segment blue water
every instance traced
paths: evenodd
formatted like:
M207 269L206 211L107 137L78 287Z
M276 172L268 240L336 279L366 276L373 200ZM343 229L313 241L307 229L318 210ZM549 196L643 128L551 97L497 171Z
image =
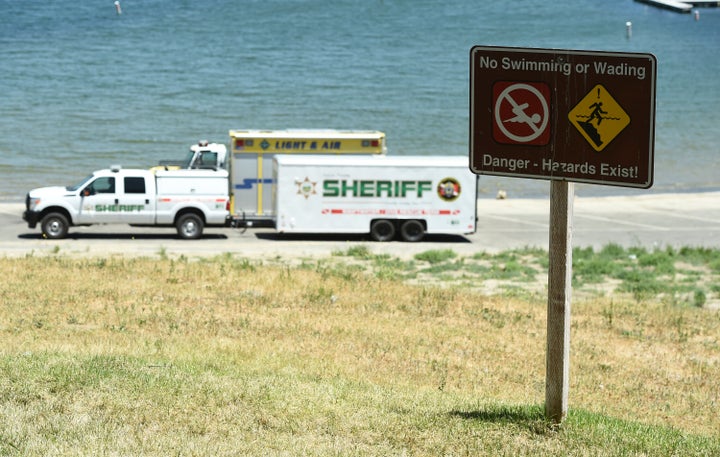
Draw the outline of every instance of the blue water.
M381 130L387 133L389 154L468 154L468 57L472 45L487 45L641 52L652 52L658 59L655 184L650 191L591 185L578 186L579 195L720 190L720 152L717 122L720 105L720 8L700 9L700 18L654 8L631 0L585 0L493 2L470 0L336 0L332 2L316 0L121 0L123 15L117 15L112 0L85 0L81 2L52 2L36 0L0 0L0 200L20 200L31 187L72 183L90 171L118 163L126 167L149 167L159 160L183 157L189 144L201 139L228 142L228 129L336 128ZM505 189L510 197L547 195L548 181L485 177L480 180L483 196L494 196L498 189ZM631 39L626 36L626 20L633 23Z

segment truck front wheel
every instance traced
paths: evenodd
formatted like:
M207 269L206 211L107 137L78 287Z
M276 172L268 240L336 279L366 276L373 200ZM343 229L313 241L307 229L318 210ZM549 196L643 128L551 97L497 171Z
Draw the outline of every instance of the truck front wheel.
M62 213L49 213L42 218L41 225L42 237L49 239L62 239L67 236L69 225L68 220Z
M194 213L189 213L179 217L176 224L178 236L183 239L197 239L202 236L204 225L202 218Z
M407 220L401 225L400 232L401 236L404 241L411 242L416 242L421 241L425 234L425 228L422 222L418 220Z
M389 241L393 239L395 235L395 227L392 221L388 220L380 219L381 220L376 220L371 223L370 234L372 239L381 242L385 241Z

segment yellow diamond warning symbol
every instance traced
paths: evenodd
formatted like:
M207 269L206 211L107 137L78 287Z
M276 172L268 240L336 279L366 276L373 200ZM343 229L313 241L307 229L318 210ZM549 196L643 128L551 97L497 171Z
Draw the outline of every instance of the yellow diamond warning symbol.
M598 84L568 113L568 118L571 122L594 149L600 153L613 139L617 137L630 122L630 117L602 85Z

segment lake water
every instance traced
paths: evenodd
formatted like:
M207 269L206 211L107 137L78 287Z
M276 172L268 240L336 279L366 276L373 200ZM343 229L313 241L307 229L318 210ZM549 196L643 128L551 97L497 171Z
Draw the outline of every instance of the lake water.
M589 0L493 2L470 0L336 0L332 2L308 0L121 0L122 14L118 15L112 0L65 2L0 0L0 200L20 201L31 187L72 183L93 170L117 163L127 167L150 167L162 159L182 158L190 144L200 139L228 142L228 129L336 128L386 131L390 154L468 154L468 84L469 49L474 45L537 47L654 53L658 61L655 161L655 183L651 191L591 185L578 186L578 195L720 190L720 157L718 115L720 104L720 8L699 9L700 18L658 9L630 0ZM480 178L482 196L492 197L501 188L511 197L547 196L548 181L485 177ZM632 21L632 38L626 35L626 21Z

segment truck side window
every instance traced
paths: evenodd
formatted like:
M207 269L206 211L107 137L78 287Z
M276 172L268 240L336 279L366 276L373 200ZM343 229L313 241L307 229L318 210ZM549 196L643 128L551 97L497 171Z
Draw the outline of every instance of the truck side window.
M212 167L216 165L217 163L217 155L219 154L212 152L205 152L202 159L203 161L203 165L206 166Z
M84 193L86 195L93 195L99 193L115 193L115 177L101 177L92 182L89 186L85 188Z
M124 185L125 193L134 194L146 194L145 178L141 177L124 177Z

